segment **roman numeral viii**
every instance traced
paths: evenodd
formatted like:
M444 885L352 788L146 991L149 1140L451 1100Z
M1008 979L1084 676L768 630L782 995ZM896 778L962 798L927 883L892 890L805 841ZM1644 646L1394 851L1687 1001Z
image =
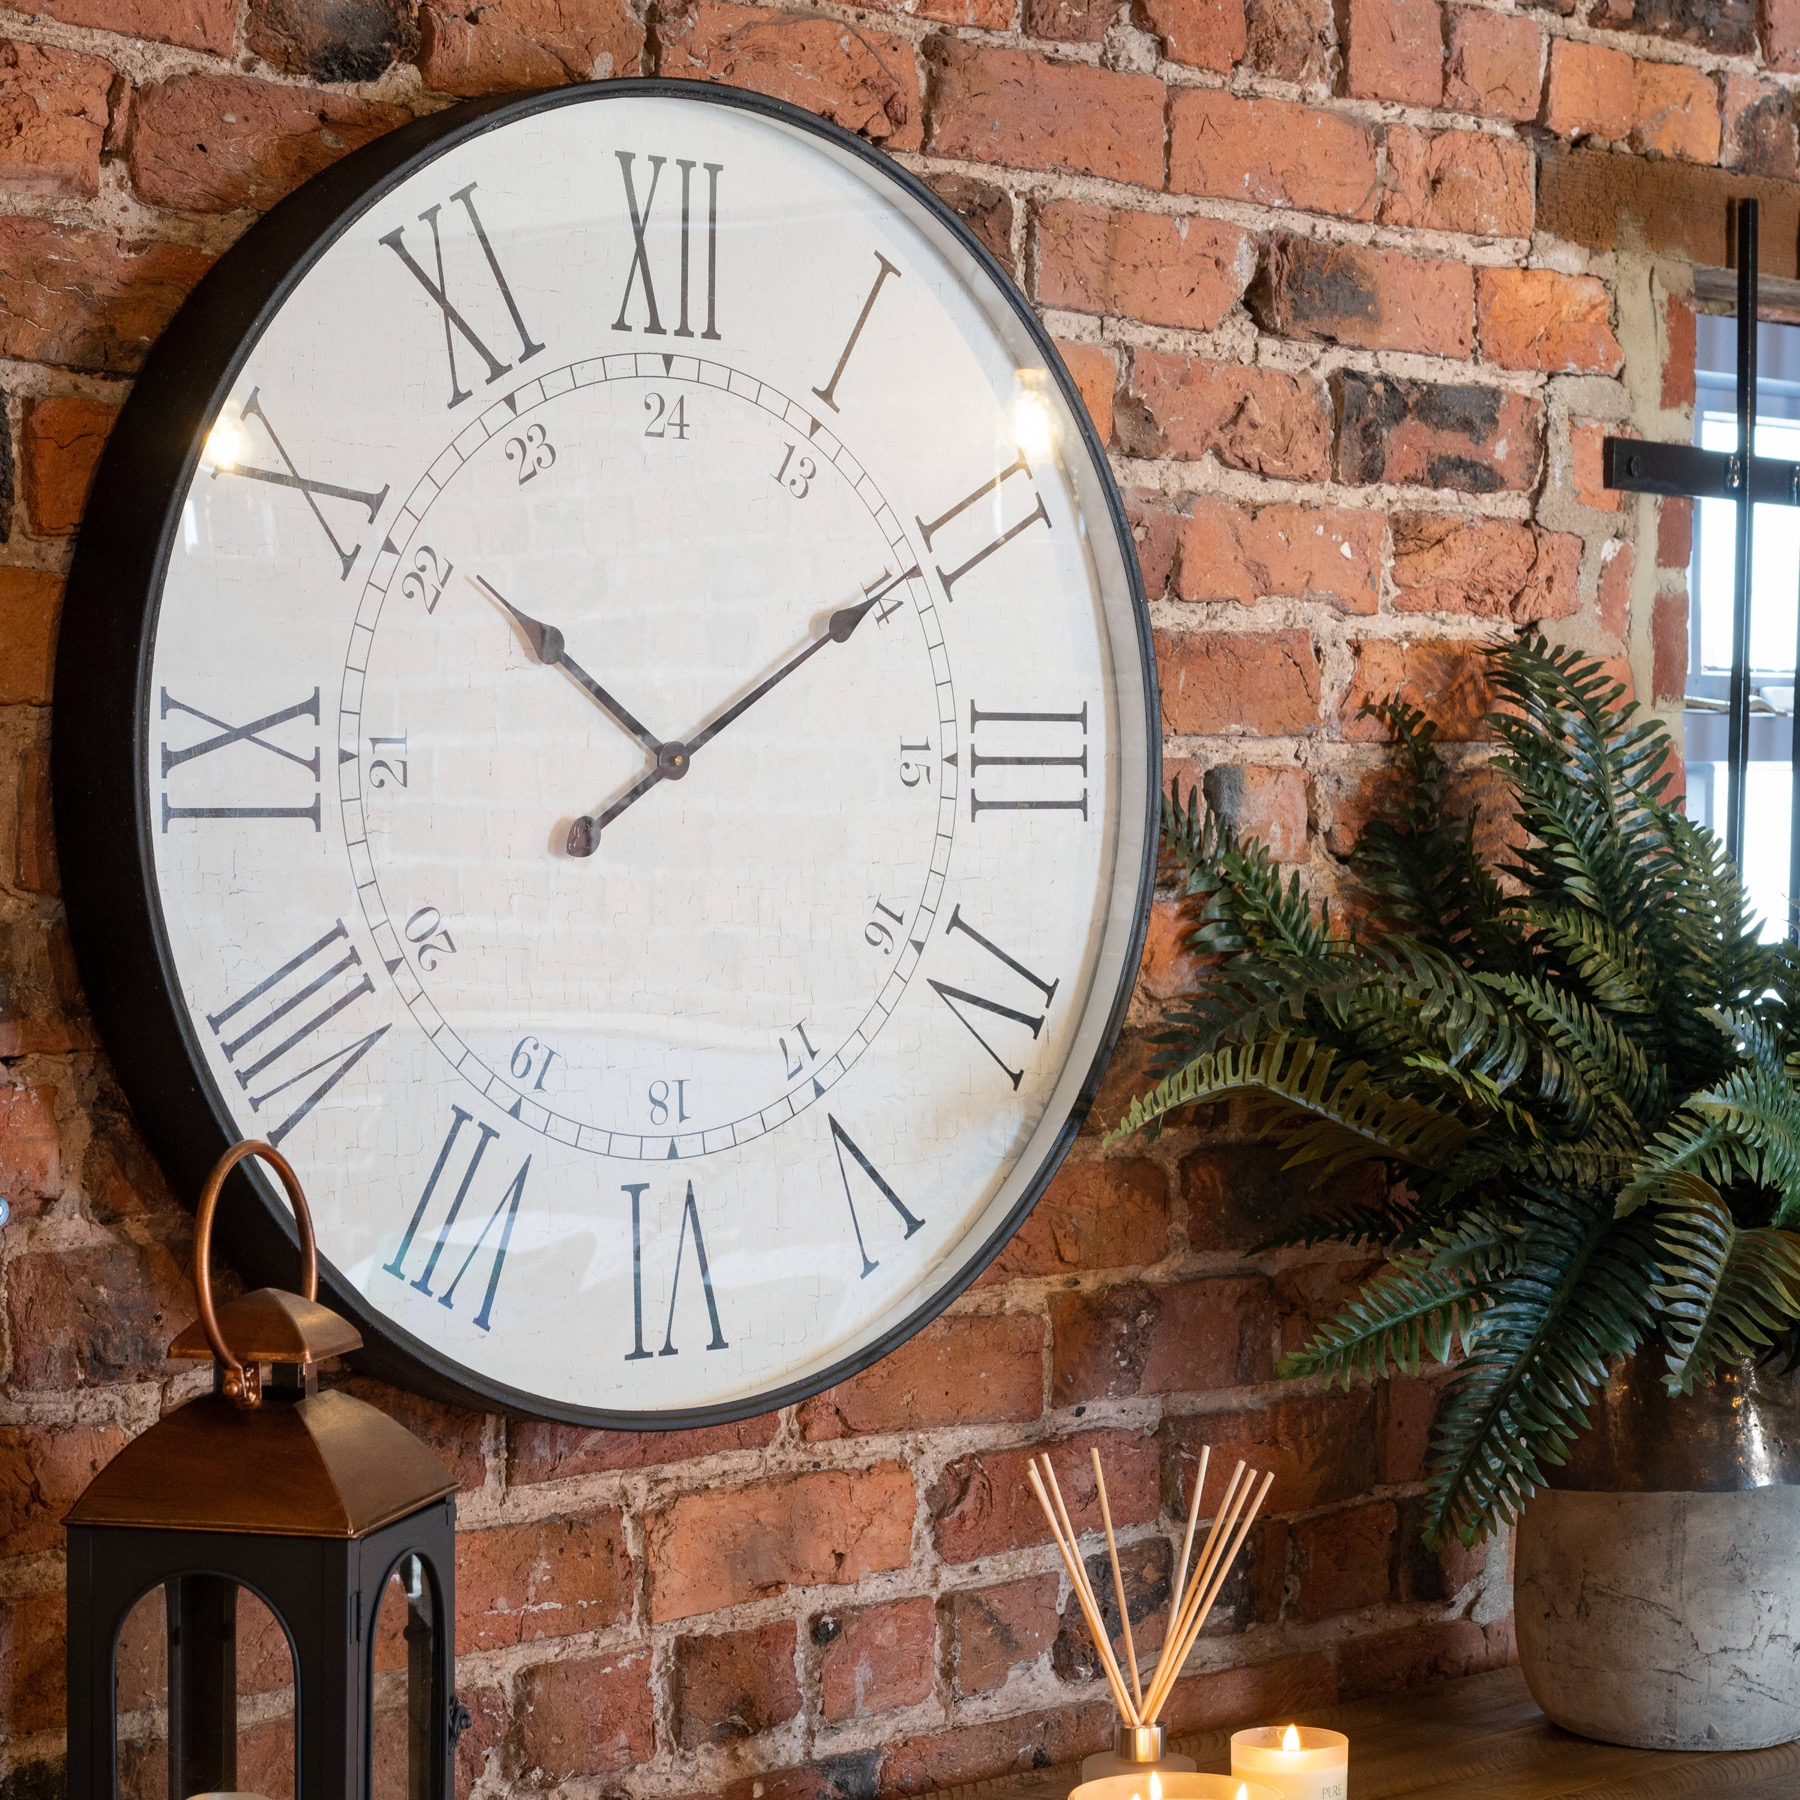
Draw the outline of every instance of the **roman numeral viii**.
M316 791L309 805L172 805L166 781L173 770L238 745L252 746L308 772L316 790L320 775L320 755L316 729L320 720L320 691L316 686L309 699L281 708L243 725L235 725L174 697L165 686L160 691L160 716L165 722L173 715L184 715L212 728L211 733L179 748L165 740L160 747L160 765L165 784L161 799L162 830L166 833L172 820L199 819L309 819L316 831L321 829L320 800ZM309 755L262 735L299 719L309 719L314 727ZM308 734L301 733L298 740L304 745Z
M970 702L970 817L993 811L1076 811L1087 820L1087 705L1074 712L982 710ZM1003 775L988 775L988 793L979 791L982 769L1009 771ZM1077 777L1043 773L1058 770L1079 771L1080 793L1074 792Z
M611 329L630 332L634 294L641 294L644 322L640 328L646 335L670 335L658 303L649 245L652 216L668 158L658 155L645 157L649 175L640 206L640 178L634 171L636 152L617 151L633 242L633 250L619 311ZM718 186L724 165L676 159L680 182L678 289L679 317L672 336L695 337L690 321L691 242L695 199L695 171L702 168L706 174L705 327L699 334L703 339L717 340L717 252Z
M355 1041L343 1042L341 1027L326 1031L338 1017L374 991L371 980L341 918L329 931L224 1007L206 1016L206 1022L254 1112L277 1100L276 1114L291 1106L266 1135L278 1147L388 1031L384 1023Z
M958 904L945 928L945 935L959 933L988 954L1013 980L1014 998L1019 998L1017 984L1025 984L1042 996L1044 1011L1034 1012L931 978L929 985L1008 1078L1015 1091L1020 1086L1023 1070L1011 1067L989 1039L977 1015L985 1013L991 1019L1025 1027L1034 1041L1038 1038L1060 980L1046 981L961 918Z
M666 1357L680 1353L673 1335L683 1270L690 1243L711 1336L703 1348L712 1351L729 1348L723 1333L699 1210L690 1179L682 1205L670 1282L663 1345L653 1354ZM622 1190L630 1196L632 1215L633 1348L623 1360L647 1360L653 1353L644 1346L644 1277L645 1245L642 1212L643 1197L651 1183L624 1184Z
M482 1176L484 1154L499 1134L497 1128L475 1120L463 1107L452 1105L452 1121L393 1259L381 1267L390 1275L403 1280L414 1243L436 1201L444 1207L432 1245L418 1274L408 1285L447 1308L454 1308L457 1288L480 1252L489 1249L488 1278L472 1321L479 1330L487 1332L517 1214L527 1183L532 1158L527 1155L510 1180ZM440 1292L432 1284L453 1268ZM483 1210L489 1193L498 1191L492 1207ZM474 1136L463 1138L463 1129L474 1123Z
M502 360L478 333L463 310L449 296L439 219L442 203L435 203L418 216L431 232L435 278L418 262L405 242L405 226L397 227L378 238L380 243L392 251L441 312L450 379L449 409L471 398L471 391L462 385L457 364L456 346L458 337L486 366L485 382L492 385L515 366ZM479 216L474 199L477 183L470 182L449 197L462 208L519 342L518 361L527 360L545 348L528 331L508 279Z
M1041 496L1036 493L1027 459L1022 450L1015 461L929 523L916 518L927 551L935 551L938 536L949 535L963 559L947 570L940 561L934 569L949 601L955 598L955 585L997 552L1035 524L1051 529ZM1015 511L1028 494L1033 506L1010 524L1003 523L1009 510ZM1008 486L1014 476L1023 476L1023 493ZM983 500L992 500L988 508L976 510Z

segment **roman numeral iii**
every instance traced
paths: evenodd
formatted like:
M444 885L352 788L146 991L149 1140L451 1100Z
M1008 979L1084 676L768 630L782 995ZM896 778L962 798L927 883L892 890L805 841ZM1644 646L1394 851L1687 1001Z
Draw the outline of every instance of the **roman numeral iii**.
M945 928L945 936L958 932L985 952L1008 976L990 970L988 980L1009 981L1017 1000L1020 982L1041 994L1044 1010L1035 1014L972 990L928 978L932 989L1018 1090L1024 1072L1011 1066L991 1042L979 1015L985 1013L991 1019L1025 1027L1034 1041L1038 1038L1061 978L1047 982L962 918L957 904Z
M514 364L501 361L449 295L439 221L442 203L434 203L418 216L430 231L436 279L418 262L406 244L404 225L381 236L378 241L392 251L441 312L450 379L449 409L472 397L459 378L456 351L457 337L482 360L486 370L485 383L492 384L510 371ZM449 197L461 206L518 339L520 362L538 354L545 346L531 338L506 275L484 227L474 201L477 183L470 182Z
M388 1031L385 1023L355 1041L342 1042L342 1030L326 1031L335 1019L375 990L341 917L326 933L223 1008L206 1016L206 1022L254 1112L276 1100L275 1114L292 1106L266 1134L277 1147L349 1073Z
M611 329L630 332L634 293L640 296L645 320L640 328L646 335L670 335L659 307L649 247L649 227L668 158L655 154L644 159L650 173L640 206L636 152L616 151L634 246L618 314ZM706 174L705 327L699 334L702 339L717 340L717 244L718 188L724 165L677 158L680 186L678 290L679 318L672 336L695 337L690 321L691 244L696 170L701 168Z
M385 1273L404 1280L415 1239L437 1199L443 1198L444 1210L432 1246L410 1287L453 1310L458 1287L479 1253L491 1245L487 1280L472 1322L479 1331L488 1331L517 1213L529 1176L531 1157L527 1155L510 1180L481 1172L484 1155L499 1134L496 1128L475 1120L463 1107L452 1105L452 1122L393 1259L382 1266ZM491 1190L498 1196L485 1214L482 1209ZM432 1285L447 1272L450 1280L439 1291ZM475 1124L475 1136L463 1139L464 1126ZM445 1177L448 1169L455 1184L453 1194ZM458 1262L457 1253L466 1242L469 1247Z
M1085 822L1087 815L1087 704L1074 711L983 710L970 702L970 818L992 811L1076 811ZM988 792L980 792L982 769L1010 771L987 776ZM1075 770L1079 775L1059 776L1048 771Z

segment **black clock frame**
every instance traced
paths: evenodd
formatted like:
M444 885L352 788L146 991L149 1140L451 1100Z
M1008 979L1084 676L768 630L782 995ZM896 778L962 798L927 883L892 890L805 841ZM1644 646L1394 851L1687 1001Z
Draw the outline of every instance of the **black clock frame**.
M954 1276L878 1338L818 1375L739 1400L702 1407L627 1413L565 1405L475 1376L378 1313L320 1256L321 1298L354 1323L366 1342L357 1367L438 1400L589 1427L667 1430L736 1421L801 1400L870 1366L939 1315L993 1260L1044 1191L1081 1127L1115 1047L1136 975L1155 876L1160 779L1159 704L1148 610L1122 501L1075 385L1048 335L1007 273L954 213L918 178L855 136L779 100L722 85L635 78L478 100L409 123L344 158L276 205L203 278L150 352L98 464L62 606L52 724L55 827L68 921L89 1003L137 1120L178 1193L188 1200L236 1133L180 1002L154 878L151 805L142 780L151 715L150 673L163 579L182 504L208 430L263 329L319 257L382 196L450 147L540 112L610 97L670 97L764 114L851 153L932 213L997 285L1052 371L1099 474L1124 563L1139 641L1148 752L1147 813L1132 935L1101 1043L1056 1141L1005 1220ZM290 1283L297 1243L286 1201L248 1164L232 1174L258 1202L223 1208L220 1238L231 1263L251 1279Z

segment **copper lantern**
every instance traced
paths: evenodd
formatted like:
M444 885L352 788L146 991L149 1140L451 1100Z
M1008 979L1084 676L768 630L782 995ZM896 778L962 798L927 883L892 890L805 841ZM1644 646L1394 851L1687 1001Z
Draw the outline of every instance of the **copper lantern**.
M228 1152L210 1175L197 1212L195 1282L200 1318L174 1341L171 1356L214 1359L215 1391L174 1409L100 1472L67 1517L69 1800L114 1800L140 1784L131 1756L168 1754L166 1790L157 1771L141 1783L174 1799L239 1788L240 1776L307 1800L449 1800L455 1732L463 1716L453 1697L454 1482L434 1453L396 1422L351 1395L318 1388L318 1364L360 1346L356 1331L316 1301L317 1260L308 1208L292 1168L269 1144L244 1142ZM245 1156L258 1155L279 1174L297 1220L303 1263L301 1295L265 1287L214 1309L208 1259L213 1216L226 1173ZM257 1705L255 1768L240 1768L239 1623L249 1609L267 1626L262 1637L291 1658L291 1720L284 1701ZM121 1733L121 1635L159 1597L166 1624L147 1659L164 1672L146 1714L154 1747L145 1753L137 1725Z

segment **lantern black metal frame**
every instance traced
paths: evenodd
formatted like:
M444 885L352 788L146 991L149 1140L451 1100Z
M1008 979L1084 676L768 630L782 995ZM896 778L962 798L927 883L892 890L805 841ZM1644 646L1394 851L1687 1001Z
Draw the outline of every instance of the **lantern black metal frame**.
M1737 448L1729 452L1607 436L1603 445L1603 479L1608 488L1674 497L1723 499L1736 504L1732 648L1728 695L1726 846L1731 857L1741 864L1744 843L1746 784L1750 745L1750 641L1755 507L1764 503L1800 507L1800 463L1756 456L1759 206L1755 198L1743 198L1734 207L1737 308L1736 390ZM1794 713L1791 754L1794 777L1790 826L1789 935L1800 937L1800 713ZM1800 640L1796 643L1796 671L1800 675Z
M429 1744L427 1764L416 1771L409 1800L449 1800L457 1709L452 1702L454 1626L454 1499L448 1496L361 1538L320 1538L76 1525L68 1526L68 1800L117 1800L118 1739L116 1709L118 1638L133 1607L159 1584L167 1595L170 1795L234 1789L236 1781L235 1599L238 1587L256 1594L283 1627L294 1666L296 1738L295 1800L366 1800L371 1790L376 1616L388 1580L409 1556L419 1557L431 1586L435 1630L430 1641L431 1717L446 1722Z

